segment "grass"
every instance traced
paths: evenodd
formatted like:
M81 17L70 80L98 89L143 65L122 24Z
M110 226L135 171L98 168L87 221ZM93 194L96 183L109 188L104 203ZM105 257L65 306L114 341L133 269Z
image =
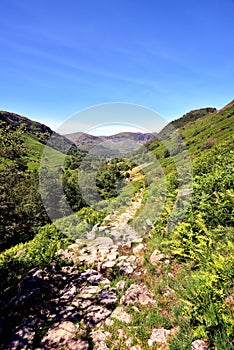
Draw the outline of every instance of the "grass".
M56 167L63 166L65 158L64 154L48 146L46 146L39 141L36 137L32 135L27 134L23 137L25 138L25 143L28 148L28 154L25 158L27 159L27 163L29 170L38 170L41 164L41 160L43 159L43 164L44 164L49 167Z

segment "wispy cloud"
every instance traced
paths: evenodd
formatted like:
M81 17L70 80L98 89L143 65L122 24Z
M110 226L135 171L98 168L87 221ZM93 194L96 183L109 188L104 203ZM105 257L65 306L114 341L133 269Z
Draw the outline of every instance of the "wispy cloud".
M72 69L78 72L82 73L86 73L90 76L91 75L101 78L120 81L136 85L143 86L162 92L164 91L161 84L152 79L141 78L133 76L125 75L104 69L103 67L98 67L93 65L89 65L79 62L76 60L68 58L64 58L55 54L52 54L48 51L40 49L8 40L0 37L0 42L4 45L12 48L24 54L46 59L52 63L59 65L64 69L62 70L57 69L53 68L49 68L51 72L60 75L69 79L74 79L74 74L68 72L64 70L65 68Z

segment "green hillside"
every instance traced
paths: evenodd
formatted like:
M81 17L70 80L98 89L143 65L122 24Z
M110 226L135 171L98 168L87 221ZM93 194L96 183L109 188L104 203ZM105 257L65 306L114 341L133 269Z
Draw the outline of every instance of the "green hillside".
M50 135L53 139L53 133L48 127L44 126L39 123L35 123L35 128L33 129L34 122L26 118L6 112L0 112L0 168L1 172L0 203L0 235L1 233L0 248L1 251L20 242L24 242L32 239L40 227L50 222L49 218L42 202L39 186L39 172L42 167L46 168L48 173L48 188L56 188L57 184L59 180L54 179L55 175L63 165L67 167L67 174L64 181L65 193L71 192L69 184L69 178L68 174L69 168L76 168L80 162L84 153L79 151L71 142L62 136L56 134L54 139L46 145ZM65 148L70 150L71 155L67 155L61 152ZM79 190L73 186L73 191L72 196L76 196ZM68 200L72 201L68 194ZM63 216L62 212L57 214ZM61 141L61 148L59 144ZM80 204L82 208L81 200Z
M150 154L155 155L167 175L167 191L164 209L154 225L148 245L147 258L155 248L164 253L171 262L170 266L159 272L152 268L151 264L146 264L149 276L148 280L160 301L160 309L169 314L169 319L180 326L180 332L171 342L170 349L190 349L191 339L204 338L210 344L209 349L233 349L234 322L233 307L229 304L233 297L234 245L234 180L233 176L234 164L234 102L220 110L212 112L192 121L183 116L183 123L172 122L147 145ZM193 193L190 205L183 219L172 231L168 232L168 221L175 208L175 203L178 192L178 177L175 166L175 161L185 153L187 148L192 163L193 179L192 183ZM160 182L148 186L145 190L145 203L160 185ZM166 299L162 296L161 292L167 285L177 293ZM144 221L150 210L147 206L146 215L143 207L135 221ZM156 279L161 287L154 285L155 273L159 275ZM145 169L149 178L152 171L152 167ZM180 215L179 208L174 215L174 219L178 219ZM175 276L173 280L168 279L168 272ZM181 134L179 144L176 135ZM166 149L165 144L170 145L170 151ZM178 125L175 133L174 125Z
M52 131L49 127L36 121L33 121L26 117L10 112L4 111L0 111L0 121L9 126L14 130L18 130L21 129L24 133L29 134L35 137L39 141L43 144L48 144L49 146L62 152L66 152L66 154L68 149L71 155L77 151L76 146L69 140L65 137L57 133Z
M51 147L47 146L46 146L39 141L35 136L28 134L24 134L24 140L25 144L29 149L29 155L25 157L26 162L27 160L27 165L30 170L37 169L40 167L40 163L42 154L45 150L46 147L46 153L50 155L49 156L48 158L51 163L51 166L59 166L63 164L64 158L64 154Z
M186 114L181 118L168 124L159 134L146 145L149 151L153 151L156 156L162 158L166 158L164 154L165 148L159 140L165 140L177 130L182 139L181 146L185 146L189 151L192 156L196 155L229 138L232 137L234 128L234 103L230 103L227 107L225 107L220 111L212 111L212 109L205 109L190 112ZM197 111L203 111L202 115Z

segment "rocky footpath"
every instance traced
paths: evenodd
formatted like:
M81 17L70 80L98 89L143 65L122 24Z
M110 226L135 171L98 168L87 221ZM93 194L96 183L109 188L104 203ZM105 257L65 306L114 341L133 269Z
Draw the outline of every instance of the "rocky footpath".
M4 312L6 316L0 320L0 333L4 334L5 342L1 349L7 350L36 349L67 349L82 350L91 349L95 350L118 349L144 350L138 338L127 335L126 328L135 330L133 316L129 308L140 314L142 308L156 308L157 301L154 295L142 281L147 281L147 272L144 267L145 259L145 253L147 249L146 240L139 236L136 231L127 224L140 207L142 199L142 193L130 205L123 214L116 212L106 217L102 225L96 224L84 239L79 239L65 250L61 249L57 252L58 261L54 261L51 265L43 269L33 269L19 284L18 289L6 304ZM177 328L166 329L161 327L151 329L146 343L149 349L168 350L168 339L176 334ZM155 250L149 258L149 264L156 267L171 263L160 251ZM207 350L208 348L205 342L197 339L192 345L192 350ZM173 292L169 287L165 289L165 295ZM146 225L149 229L152 223L147 219ZM144 328L144 318L141 326Z
M104 329L106 327L111 327L115 319L129 325L132 321L132 316L127 310L127 306L136 304L153 307L156 302L152 293L143 284L126 282L126 276L139 276L142 272L144 244L139 242L135 246L131 255L120 254L119 247L112 245L108 246L101 240L98 245L81 247L77 244L70 245L66 251L61 250L57 253L66 262L66 266L60 266L55 262L49 267L39 270L32 270L29 275L22 280L16 293L7 306L10 315L21 315L22 323L16 324L12 332L11 339L5 349L94 349L98 350L108 349L107 342L114 335ZM166 337L170 334L170 330L154 330L149 340L149 344L156 342L165 343ZM131 346L131 339L126 338L126 348L133 349L141 349L141 346ZM119 327L119 338L126 337L124 331ZM113 280L118 275L118 280L113 287ZM115 348L118 349L118 341L115 340ZM85 271L82 272L81 265ZM9 321L14 324L14 320Z
M133 317L128 311L128 307L132 306L139 312L139 307L143 306L151 308L155 306L156 302L155 297L145 285L136 281L139 276L147 272L143 269L145 245L139 240L128 255L121 253L119 247L114 245L107 246L102 242L97 245L80 247L77 243L69 246L67 250L61 250L57 253L64 260L65 266L60 266L55 262L45 269L33 270L21 282L18 290L7 306L10 315L19 315L18 322L10 319L11 324L16 323L11 333L8 344L3 348L8 350L33 349L63 349L86 350L122 349L124 344L124 349L139 350L143 349L140 344L132 344L133 339L127 335L121 324L130 328ZM148 342L148 347L154 349L167 349L167 340L176 333L176 329L154 328L151 332ZM158 251L154 251L150 258L152 264L167 263L165 257ZM208 349L205 343L199 340L193 343L193 350L203 350ZM111 329L116 319L119 323L119 327Z

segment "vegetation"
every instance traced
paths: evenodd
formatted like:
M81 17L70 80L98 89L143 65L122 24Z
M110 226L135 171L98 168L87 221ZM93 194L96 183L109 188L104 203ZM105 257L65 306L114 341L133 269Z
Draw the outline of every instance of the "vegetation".
M27 163L28 151L25 144L21 130L17 131L12 130L10 126L4 124L0 124L0 137L1 165L0 169L1 173L0 182L0 231L1 237L0 246L0 250L7 248L20 242L25 242L33 237L37 231L37 228L44 225L49 222L48 218L40 198L37 173L33 170L29 171Z
M114 158L107 162L102 168L98 170L96 184L98 188L98 191L101 197L101 198L105 199L115 197L119 194L120 189L124 186L123 180L128 177L128 170L132 168L133 164L122 159Z
M190 155L193 160L193 195L190 207L182 221L171 232L167 233L166 224L173 209L173 204L177 195L177 184L174 180L175 174L170 163L174 159L165 157L163 153L164 144L154 140L147 146L160 160L163 167L168 174L167 179L170 190L167 194L164 207L160 216L154 226L149 246L161 250L171 262L170 268L165 274L161 271L159 280L162 286L167 285L176 291L177 301L174 307L167 301L166 307L171 321L180 326L180 331L171 341L170 349L190 349L191 343L187 339L207 338L211 349L233 349L234 324L233 309L231 302L233 295L233 281L234 247L233 243L234 205L234 185L233 181L234 153L233 125L234 117L234 107L230 106L218 113L213 113L186 124L180 130L182 137L189 148ZM155 272L147 263L151 284L155 279ZM174 279L168 279L168 272L173 272ZM211 137L216 140L207 145ZM156 294L162 300L161 296L156 289ZM165 300L161 305L165 308Z
M68 245L69 241L65 235L58 231L54 225L49 224L40 229L39 231L32 240L25 243L20 243L11 248L6 250L0 254L0 270L4 278L4 282L1 286L0 291L0 297L4 296L7 289L8 298L13 293L20 279L25 276L30 269L35 268L42 268L49 265L55 258L58 259L56 254L59 249L64 248Z
M59 184L57 172L61 174L64 190L63 197L55 198L56 202L62 205L57 207L55 224L49 223L49 219L40 198L38 187L38 171L43 145L34 133L2 123L0 127L1 174L0 183L0 228L1 238L0 271L5 277L0 292L3 300L6 294L10 295L20 279L32 268L48 266L54 259L58 259L56 253L60 248L64 248L74 239L81 238L97 223L101 223L107 214L111 214L116 210L122 211L136 194L142 193L142 204L131 224L137 229L144 227L147 217L153 219L144 241L147 245L143 269L148 272L140 277L154 292L157 302L156 307L150 309L142 306L140 311L130 306L127 311L132 314L132 323L127 326L114 321L112 332L121 326L126 334L133 339L132 346L137 338L144 349L149 349L147 341L153 328L164 327L177 329L169 344L171 350L190 349L192 341L196 339L206 339L211 350L233 349L234 319L233 311L234 289L234 181L233 177L234 159L234 107L233 103L220 111L208 108L192 112L171 123L144 147L141 154L132 154L131 160L121 159L103 160L101 168L97 159L93 158L89 170L87 157L77 151L66 156L59 150L52 147L48 148L56 170L53 174L51 167L44 170L48 179L48 194L56 196L56 189ZM163 253L169 263L155 266L149 263L150 254L156 249ZM193 191L188 206L181 206L179 194L181 189ZM139 177L132 182L133 166L140 163L148 165L139 173ZM76 215L71 215L62 204L64 197ZM98 202L95 196L92 185L93 177L97 188ZM83 175L84 179L82 186L78 186L77 177ZM120 276L116 275L113 286L120 280ZM58 230L56 223L60 223L64 230ZM175 164L179 162L182 166L182 172ZM188 187L192 175L192 188ZM188 170L192 164L192 174ZM171 291L165 295L164 289ZM65 160L61 166L61 159Z

